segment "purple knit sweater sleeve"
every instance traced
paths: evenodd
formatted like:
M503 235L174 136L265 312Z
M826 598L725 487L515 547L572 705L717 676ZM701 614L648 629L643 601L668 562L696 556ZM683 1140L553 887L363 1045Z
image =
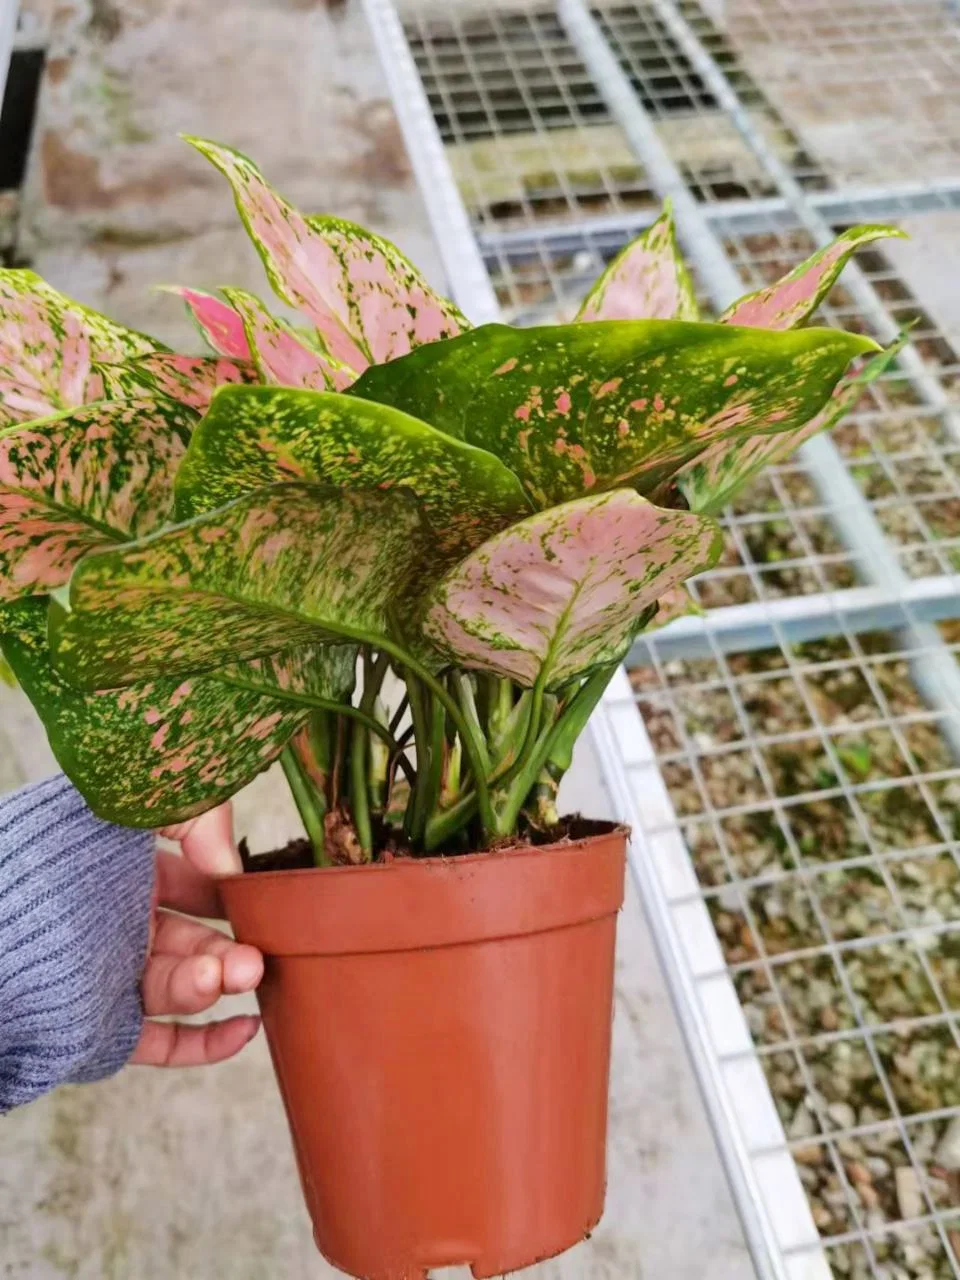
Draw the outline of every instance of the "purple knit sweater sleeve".
M147 950L154 868L154 839L150 833L116 827L95 817L63 776L0 798L0 1113L30 1100L62 1083L94 1081L119 1070L129 1058L139 1037L142 1021L139 985Z

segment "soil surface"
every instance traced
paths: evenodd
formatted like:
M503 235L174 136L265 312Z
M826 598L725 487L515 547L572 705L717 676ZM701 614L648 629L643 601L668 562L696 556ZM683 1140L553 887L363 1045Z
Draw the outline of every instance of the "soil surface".
M492 846L493 851L506 852L510 850L555 844L563 844L607 834L616 829L617 824L584 818L578 814L562 820L556 827L544 832L529 832L522 836L509 836ZM241 841L240 850L244 871L249 872L308 869L314 865L310 842L304 837L287 842L283 848L263 853L251 854L246 841ZM374 862L383 862L421 856L401 847L388 847L375 855ZM440 850L430 856L460 856L455 852ZM335 865L355 865L345 860Z

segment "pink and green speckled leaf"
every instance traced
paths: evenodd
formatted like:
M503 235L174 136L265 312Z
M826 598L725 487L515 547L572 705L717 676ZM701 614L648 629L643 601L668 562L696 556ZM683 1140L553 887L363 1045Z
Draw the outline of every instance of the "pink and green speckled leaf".
M52 418L0 431L0 600L45 593L66 583L76 562L90 550L153 532L171 517L174 476L186 449L195 419L194 413L173 401L155 397L89 404Z
M226 302L214 295L184 286L163 286L163 291L181 298L200 332L215 353L235 360L250 361L252 357L242 317Z
M45 417L104 397L103 369L163 348L161 344L113 322L57 292L31 270L0 270L0 427Z
M848 260L858 247L879 239L894 237L905 238L905 232L889 226L859 226L846 230L830 245L818 251L776 283L744 296L731 305L720 318L723 323L774 330L791 329L805 322L817 309L836 282Z
M251 363L235 361L220 357L198 357L166 352L150 354L105 370L105 380L108 393L116 397L128 397L143 394L156 393L170 397L200 413L205 412L215 391L223 385L258 382L257 368Z
M662 593L658 598L657 612L648 625L642 629L644 633L658 629L681 617L692 615L703 616L705 611L694 599L686 585L680 584Z
M51 604L51 643L58 672L78 688L101 689L169 675L192 675L299 646L358 642L376 646L389 634L388 607L403 598L411 567L417 563L427 540L415 499L403 492L340 491L312 485L289 485L254 493L227 506L143 540L85 558L74 571L69 587L69 608Z
M540 509L594 491L630 486L650 495L682 466L718 440L793 430L817 415L854 356L877 349L870 339L833 330L811 329L783 333L676 321L600 321L520 330L498 325L484 326L449 342L426 346L401 359L368 369L349 394L395 407L497 456L519 477L533 505Z
M208 140L187 138L230 181L239 213L264 263L270 282L281 298L305 312L334 358L361 372L368 364L391 359L421 344L452 336L469 326L459 310L430 287L416 268L389 242L349 222L334 218L304 217L267 184L257 167L241 153Z
M585 498L539 512L486 542L438 583L423 629L441 652L460 665L505 676L529 687L539 680L548 688L582 675L597 665L619 659L626 651L651 604L715 560L721 545L720 531L712 520L690 513L658 508L631 490L620 490Z
M224 292L240 316L253 357L262 378L266 383L318 390L344 390L357 380L357 372L307 340L284 321L273 316L255 296L238 289L224 288Z
M131 826L155 827L189 818L226 800L270 764L308 718L310 698L342 702L353 685L355 653L350 649L307 650L205 676L186 679L163 677L124 689L83 693L64 682L52 668L47 642L47 606L35 598L0 609L0 639L15 674L40 715L57 760L97 814L108 820Z
M346 220L326 216L308 218L310 229L330 246L340 266L339 294L347 302L347 329L357 336L359 344L372 363L382 363L406 354L417 347L453 337L470 328L469 322L454 304L434 291L419 271L392 243Z
M182 519L219 507L251 491L283 481L324 483L342 489L407 488L419 498L424 516L433 533L432 563L437 559L447 565L531 510L517 477L494 456L451 437L393 408L338 394L268 387L236 387L219 390L194 436L176 480L177 512Z
M674 480L690 509L703 514L718 515L743 487L768 466L785 462L799 446L824 430L832 429L852 410L869 384L888 371L908 339L904 335L888 348L868 361L858 373L845 378L838 384L832 397L813 419L791 431L775 435L760 435L734 441L725 441L713 446L678 473Z
M644 232L613 259L585 297L576 317L580 321L643 319L670 319L696 321L699 315L693 282L677 246L675 228L671 209L668 205L660 217Z

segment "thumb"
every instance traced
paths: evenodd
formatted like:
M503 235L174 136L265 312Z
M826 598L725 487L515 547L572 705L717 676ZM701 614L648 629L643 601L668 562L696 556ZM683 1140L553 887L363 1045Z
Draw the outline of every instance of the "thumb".
M224 804L190 821L163 829L160 834L180 843L184 858L197 870L206 876L217 878L242 871L242 864L234 841L233 832L232 810L230 804Z

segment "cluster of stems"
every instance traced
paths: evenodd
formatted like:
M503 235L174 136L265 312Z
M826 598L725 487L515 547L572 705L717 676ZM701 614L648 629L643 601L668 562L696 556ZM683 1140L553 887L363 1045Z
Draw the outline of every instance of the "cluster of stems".
M358 695L350 705L313 700L308 724L285 749L281 762L319 866L342 860L346 837L351 861L370 861L388 845L418 854L480 850L522 829L548 830L558 822L555 804L559 780L569 766L574 745L617 667L612 663L549 693L541 682L524 689L507 679L455 669L435 675L402 653L364 651ZM397 704L391 712L383 692L388 679L398 692Z

